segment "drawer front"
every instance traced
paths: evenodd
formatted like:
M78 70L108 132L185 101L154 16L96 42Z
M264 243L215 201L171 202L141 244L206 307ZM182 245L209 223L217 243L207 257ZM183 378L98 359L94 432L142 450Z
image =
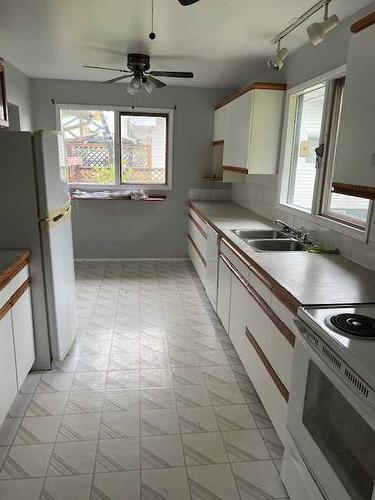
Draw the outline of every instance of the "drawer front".
M29 268L27 264L4 288L0 292L0 310L4 305L18 289L27 279L29 276Z
M221 252L225 255L241 274L248 282L259 294L268 305L272 304L271 303L272 293L269 287L262 281L257 272L251 265L247 265L227 246L225 242L221 241Z
M189 219L193 219L195 222L201 229L204 233L207 233L207 223L194 211L190 209L189 212Z
M197 250L189 238L188 245L188 250L189 256L198 275L203 285L206 286L206 267L202 259Z
M207 249L207 240L200 230L198 228L196 224L189 217L189 235L195 244L202 256L206 259Z
M293 332L295 332L295 327L294 320L296 317L276 296L272 296L272 300L271 305L272 309L285 325Z
M248 299L251 303L251 308L249 308L249 314L247 322L249 329L275 371L287 389L289 388L290 379L294 350L294 348L275 325L266 313L254 299L250 294Z
M248 339L245 334L240 339L240 347L238 350L238 354L250 379L254 386L273 424L281 441L285 444L286 438L286 431L288 403L282 395L255 349Z

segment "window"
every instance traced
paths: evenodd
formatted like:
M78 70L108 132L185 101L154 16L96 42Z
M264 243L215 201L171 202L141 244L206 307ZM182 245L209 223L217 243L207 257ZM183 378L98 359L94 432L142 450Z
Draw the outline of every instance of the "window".
M289 207L350 225L358 229L365 229L371 202L365 199L334 193L332 191L332 181L334 169L337 142L345 84L345 78L342 72L333 77L323 79L293 91L289 91L287 109L283 171L281 180L280 203Z
M168 115L156 114L137 114L128 112L120 114L121 152L121 183L142 184L146 183L153 184L166 184L167 153L167 137Z
M117 189L125 186L155 188L170 188L171 178L169 159L171 155L171 130L172 110L166 110L162 112L146 112L124 111L120 109L93 109L86 107L67 107L59 106L61 127L63 134L65 151L68 167L68 180L70 184L84 188L104 186L108 189Z

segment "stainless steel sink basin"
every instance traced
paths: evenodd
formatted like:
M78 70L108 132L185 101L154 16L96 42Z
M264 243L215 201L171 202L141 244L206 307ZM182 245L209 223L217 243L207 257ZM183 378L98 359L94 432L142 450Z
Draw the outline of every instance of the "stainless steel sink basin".
M231 231L241 239L247 242L249 240L256 240L273 239L277 239L288 238L288 236L279 231L270 229L271 230L246 230L236 229Z
M279 251L302 251L306 250L306 246L299 242L294 240L286 239L276 239L272 240L267 240L249 241L248 244L257 251L272 251L270 252Z

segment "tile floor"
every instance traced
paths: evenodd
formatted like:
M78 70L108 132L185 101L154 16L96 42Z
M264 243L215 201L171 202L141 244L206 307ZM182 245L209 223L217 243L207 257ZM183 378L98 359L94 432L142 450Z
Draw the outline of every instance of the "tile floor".
M283 449L260 401L215 313L210 305L199 280L188 261L147 261L109 262L79 262L76 267L79 316L78 337L68 357L47 373L29 375L0 431L0 500L188 500L259 500L288 498L278 474Z

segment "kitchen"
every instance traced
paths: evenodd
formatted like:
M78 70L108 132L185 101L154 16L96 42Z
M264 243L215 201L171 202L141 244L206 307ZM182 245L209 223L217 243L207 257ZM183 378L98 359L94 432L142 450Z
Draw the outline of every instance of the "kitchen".
M0 331L3 345L0 367L0 499L89 498L247 499L266 498L303 500L374 499L375 455L374 421L375 250L374 193L374 63L370 55L374 45L375 2L340 0L261 5L243 1L215 10L213 1L113 2L105 19L101 19L99 2L65 2L61 8L36 0L27 5L6 0L1 7L2 91L0 186L1 197L0 278ZM232 30L227 47L219 46L228 29ZM181 30L181 41L172 25L170 15ZM101 84L107 78L121 82Z

